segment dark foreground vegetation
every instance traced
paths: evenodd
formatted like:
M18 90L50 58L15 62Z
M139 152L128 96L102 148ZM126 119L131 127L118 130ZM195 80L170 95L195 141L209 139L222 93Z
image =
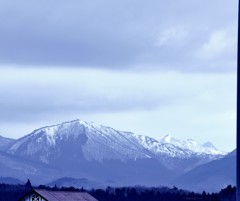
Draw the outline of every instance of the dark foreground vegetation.
M196 201L235 201L236 199L235 195L236 189L230 185L223 189L217 193L207 193L204 191L201 193L196 193L182 190L176 187L170 188L164 187L154 188L140 187L142 186L135 187L131 187L113 188L109 187L104 190L100 189L94 190L96 189L89 190L81 189L77 189L72 187L66 188L57 188L56 186L52 188L40 185L42 186L36 187L37 188L52 190L67 191L82 191L90 193L93 196L100 201ZM0 201L16 201L32 189L31 183L29 181L24 185L18 185L0 184Z

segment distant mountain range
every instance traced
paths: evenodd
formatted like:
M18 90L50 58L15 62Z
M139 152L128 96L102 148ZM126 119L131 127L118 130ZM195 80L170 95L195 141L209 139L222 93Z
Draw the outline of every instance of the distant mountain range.
M100 189L104 189L106 188L106 184L105 183L101 183L93 180L91 180L84 178L78 179L66 177L65 177L53 181L47 184L47 186L54 187L56 185L58 187L69 187L73 186L80 189L82 188L90 190L94 188Z
M164 136L157 139L128 132L118 131L112 128L79 120L75 120L56 125L43 127L34 131L30 134L16 140L0 138L0 169L3 177L7 177L11 176L21 180L31 179L34 183L38 184L49 183L56 179L58 184L62 183L66 183L78 186L84 180L78 178L85 178L85 185L92 186L102 186L113 185L117 186L132 185L142 185L153 186L178 184L180 186L187 186L184 177L189 178L188 174L199 176L199 172L194 172L198 168L211 163L226 159L226 153L217 149L209 142L202 145L190 140L185 141L176 139L169 135ZM197 183L190 186L193 189L200 189ZM221 183L228 182L234 182L226 179ZM208 170L204 173L207 177ZM226 177L229 176L226 171Z

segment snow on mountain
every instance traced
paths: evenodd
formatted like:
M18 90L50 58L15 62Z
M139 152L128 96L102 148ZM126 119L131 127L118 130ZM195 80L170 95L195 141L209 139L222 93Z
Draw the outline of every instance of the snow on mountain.
M203 154L214 155L225 155L228 153L219 150L215 147L213 145L211 142L207 142L202 145L196 142L192 139L187 139L186 141L177 139L170 135L166 135L157 139L160 143L166 143L174 145L183 149L186 149L191 151L199 155Z
M144 158L158 158L164 156L170 157L187 158L192 156L204 154L213 155L223 155L224 153L211 146L201 145L192 140L182 141L184 140L178 140L169 135L156 139L146 136L138 135L128 132L118 131L112 128L79 120L73 120L75 121L66 122L52 126L48 126L35 130L30 134L18 140L8 149L8 153L24 156L30 156L39 157L39 160L45 163L50 163L48 162L54 152L54 156L58 156L62 150L68 149L68 152L74 148L75 152L74 155L82 154L84 158L90 161L96 161L101 162L104 160L118 159L124 161L129 159Z
M29 166L33 167L40 172L42 167L46 174L50 169L53 172L52 179L57 179L61 177L86 178L102 182L111 181L121 185L134 185L138 184L151 185L158 185L165 184L175 177L180 175L200 165L218 158L221 158L223 153L219 151L209 143L200 145L192 140L183 141L175 139L170 136L166 136L159 139L155 139L147 136L139 135L129 132L119 131L109 127L83 121L79 120L75 120L51 126L42 127L19 139L6 145L2 151L6 153L6 157L2 160L3 165L9 156L20 161L29 161ZM41 175L37 174L36 176L30 175L31 178L40 179ZM21 167L24 167L25 162L21 162ZM3 176L11 176L10 172ZM38 163L38 167L34 166Z
M153 153L158 160L167 168L172 170L176 170L186 172L198 166L206 163L213 160L221 158L225 155L223 152L219 151L214 147L209 148L209 147L206 148L198 144L192 140L182 141L184 140L178 140L169 135L163 137L158 139L154 139L146 136L137 136L139 142L148 150Z
M188 150L190 149L183 148L174 144L164 142L160 142L157 140L153 138L151 138L147 136L143 136L139 135L140 136L136 136L140 144L141 144L147 149L156 155L172 157L187 158L191 156L192 155L192 151Z
M100 162L104 160L117 159L124 161L128 159L145 158L151 157L152 153L145 149L136 139L135 134L128 132L121 132L109 127L99 125L78 120L71 121L52 126L44 127L36 130L30 134L18 140L8 149L8 153L15 154L26 157L37 156L43 163L49 163L52 153L55 157L61 155L62 150L67 150L75 155L83 155L84 158L90 161L94 160ZM74 153L70 151L74 149Z

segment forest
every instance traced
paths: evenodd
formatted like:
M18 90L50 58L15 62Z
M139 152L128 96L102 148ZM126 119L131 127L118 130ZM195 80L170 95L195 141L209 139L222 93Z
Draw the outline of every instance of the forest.
M105 189L96 189L88 190L81 188L82 189L77 189L73 187L66 187L58 188L57 186L53 187L49 187L41 185L33 188L29 180L25 185L20 185L0 184L0 201L16 201L22 197L32 189L35 188L59 191L76 191L87 192L100 201L192 201L196 200L203 201L235 201L236 199L235 192L236 194L236 187L229 185L217 193L208 193L204 191L201 193L190 192L185 190L179 189L174 186L173 188L163 187L153 187L151 188L142 186L128 187L123 187L119 188L115 187L108 187Z

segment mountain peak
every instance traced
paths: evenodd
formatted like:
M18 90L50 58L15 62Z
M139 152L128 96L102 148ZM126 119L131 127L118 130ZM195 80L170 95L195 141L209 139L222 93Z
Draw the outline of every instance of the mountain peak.
M61 129L61 130L65 129L69 129L70 127L81 126L86 127L84 128L97 127L101 127L101 126L96 124L92 122L91 123L87 122L84 121L79 119L75 119L75 120L68 121L62 122L63 123L48 126L42 127L33 131L34 134L37 134L41 132L45 132L47 135L52 136L56 133L57 130Z
M214 148L216 147L209 141L205 143L201 146L205 147Z
M177 139L172 136L168 134L162 137L158 138L158 141L162 143L168 143L181 148L188 150L190 150L195 153L198 154L203 153L201 154L224 155L227 153L218 150L215 148L211 142L207 142L202 145L198 143L192 139L182 140Z

